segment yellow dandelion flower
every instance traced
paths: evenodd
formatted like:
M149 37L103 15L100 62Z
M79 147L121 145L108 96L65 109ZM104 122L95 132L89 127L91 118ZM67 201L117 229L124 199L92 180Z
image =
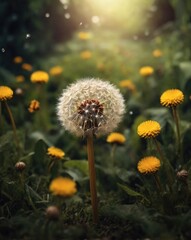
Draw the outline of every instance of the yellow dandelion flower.
M175 107L183 102L184 98L184 95L182 91L178 89L169 89L171 90L167 90L161 95L160 100L160 102L163 106L168 107Z
M87 40L91 38L92 37L90 33L88 32L79 32L78 34L78 38L81 40Z
M127 88L129 90L133 92L136 90L136 86L134 84L131 80L127 79L128 80L123 80L119 82L119 86L123 88Z
M47 72L43 71L36 71L32 73L31 78L31 82L36 83L47 83L49 79L49 76Z
M52 146L53 147L49 147L47 151L47 154L51 157L58 159L62 159L64 157L65 153L60 149Z
M16 56L13 60L14 63L18 64L22 62L23 62L23 58L20 56Z
M0 86L0 101L5 101L12 98L13 97L13 93L12 89L6 86Z
M25 76L19 75L17 76L16 77L16 81L20 83L20 82L24 82L25 78L23 77Z
M114 133L109 134L106 141L109 143L114 143L123 144L126 140L125 136L123 134L116 132L112 132Z
M150 66L145 66L141 68L140 68L139 72L141 76L147 77L153 74L154 73L154 69Z
M161 50L157 49L155 49L152 53L153 56L157 58L161 57L163 54Z
M105 69L105 65L102 63L97 63L97 69L101 72L103 72Z
M29 109L28 107L29 112L33 113L34 112L40 109L40 105L39 101L35 100L33 100L30 102Z
M22 69L26 70L27 71L32 71L33 68L31 64L25 63L22 64Z
M50 184L49 188L50 192L54 195L60 196L67 197L73 196L77 191L76 184L72 179L68 178L60 177L56 177L58 178L53 179L51 183Z
M157 158L153 156L147 156L149 157L145 157L141 159L138 163L137 167L139 172L145 174L149 173L153 173L159 170L159 169L161 165L160 160Z
M153 138L155 137L160 133L161 129L160 124L156 121L150 120L142 122L138 127L137 130L138 135L143 138Z
M49 72L50 74L50 75L54 76L58 76L59 75L63 72L63 68L59 66L55 66L51 68Z
M87 60L85 59L90 59L92 56L92 52L88 51L82 51L80 54L80 56L81 58Z

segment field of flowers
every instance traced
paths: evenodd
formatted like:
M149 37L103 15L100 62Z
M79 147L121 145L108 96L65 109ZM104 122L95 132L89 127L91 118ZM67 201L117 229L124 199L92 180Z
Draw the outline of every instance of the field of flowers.
M191 239L191 233L191 110L191 25L171 22L151 33L147 32L142 35L125 36L120 28L115 30L98 27L76 29L70 39L63 43L55 44L50 54L36 56L35 61L27 57L22 53L9 57L9 65L0 68L0 235L0 239L18 239L22 240L41 239Z

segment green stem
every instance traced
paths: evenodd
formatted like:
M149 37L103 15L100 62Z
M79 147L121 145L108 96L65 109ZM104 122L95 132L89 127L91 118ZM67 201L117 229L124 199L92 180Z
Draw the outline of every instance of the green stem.
M176 107L172 107L173 115L174 120L175 122L177 133L177 151L180 155L181 162L182 164L183 158L181 143L180 130L179 123L179 119L177 111L177 108Z
M159 153L161 162L164 163L164 157L158 142L154 137L153 139L154 143L158 152Z
M90 183L91 201L93 213L93 222L96 224L98 221L98 202L97 198L96 181L96 174L95 170L94 155L93 139L93 135L92 130L91 132L87 134L87 149L88 159L89 167Z
M0 133L3 132L2 121L2 102L0 100Z
M19 143L16 131L16 127L14 119L11 111L6 101L4 102L9 115L11 122L13 130L13 132L16 144L19 149Z
M51 160L51 161L48 167L48 174L49 174L51 170L55 163L55 160Z
M153 173L154 178L156 183L156 185L158 189L160 196L162 196L162 192L163 192L162 188L159 177L158 176L156 173Z
M114 155L115 157L115 152L116 146L115 142L113 145L112 143L111 156L111 160L113 169L114 168L115 160Z
M23 171L19 173L19 176L21 187L23 190L24 192L24 176Z
M47 115L48 111L46 110L48 109L47 102L47 98L46 91L45 86L46 88L45 84L41 83L38 83L37 88L37 99L39 99L40 103L40 109L38 114L38 118L40 118L36 121L38 121L37 126L39 126L40 125L44 131L47 131L48 128L50 123L49 122L49 117Z
M168 184L170 192L172 193L172 185L174 181L173 179L173 175L172 171L173 171L172 167L168 159L165 159L160 147L159 143L158 142L154 137L153 139L154 143L158 152L160 156L160 159L164 167L165 172L167 176Z

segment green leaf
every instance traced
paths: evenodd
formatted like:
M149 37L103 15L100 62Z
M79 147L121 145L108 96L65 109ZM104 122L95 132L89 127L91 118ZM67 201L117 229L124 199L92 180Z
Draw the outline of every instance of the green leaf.
M150 118L154 120L159 122L162 127L163 127L169 118L170 116L168 109L159 107L157 108L150 108L145 111L145 113L149 115L149 119Z
M64 165L66 168L73 168L77 169L83 173L84 175L88 175L88 161L86 160L69 160L65 162Z
M142 194L134 190L133 190L127 186L126 185L120 184L118 182L118 186L123 190L130 196L135 197L140 197L148 202L150 201Z
M188 62L181 62L179 65L180 68L183 73L184 73L185 79L187 79L191 77L191 61L186 61Z
M6 150L10 147L11 147L11 146L13 142L13 133L12 131L8 131L8 132L0 137L0 152L2 152Z
M36 200L37 202L37 200L42 201L43 199L42 198L36 191L26 184L25 186L26 190L27 192L28 190L29 195L30 193L31 198Z
M40 140L36 142L34 151L34 155L32 157L32 166L31 166L36 174L43 174L45 171L47 166L47 162L45 160L45 156L47 156L47 147L48 147L46 143L42 140Z
M52 146L54 145L45 137L45 136L42 132L38 131L34 132L32 132L30 136L31 138L38 141L39 140L43 140L47 145Z
M141 196L142 198L143 195L131 189L125 185L119 184L117 185L122 189L129 195L134 197Z
M180 121L180 127L181 135L184 136L184 135L191 127L191 123L187 121Z
M0 68L0 75L1 79L2 79L5 81L4 84L10 83L8 84L13 83L15 82L15 76L9 71L3 68Z

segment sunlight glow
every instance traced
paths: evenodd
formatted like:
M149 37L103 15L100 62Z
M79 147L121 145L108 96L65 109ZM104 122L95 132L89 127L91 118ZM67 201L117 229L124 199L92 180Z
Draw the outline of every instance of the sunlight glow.
M100 18L107 26L111 26L115 27L119 26L123 28L125 28L131 32L138 29L139 30L143 28L148 18L147 19L148 10L152 8L153 9L155 9L154 2L154 0L132 0L134 1L126 0L94 0L90 0L86 2L92 7L92 11L94 11L94 15L98 15L98 13Z

